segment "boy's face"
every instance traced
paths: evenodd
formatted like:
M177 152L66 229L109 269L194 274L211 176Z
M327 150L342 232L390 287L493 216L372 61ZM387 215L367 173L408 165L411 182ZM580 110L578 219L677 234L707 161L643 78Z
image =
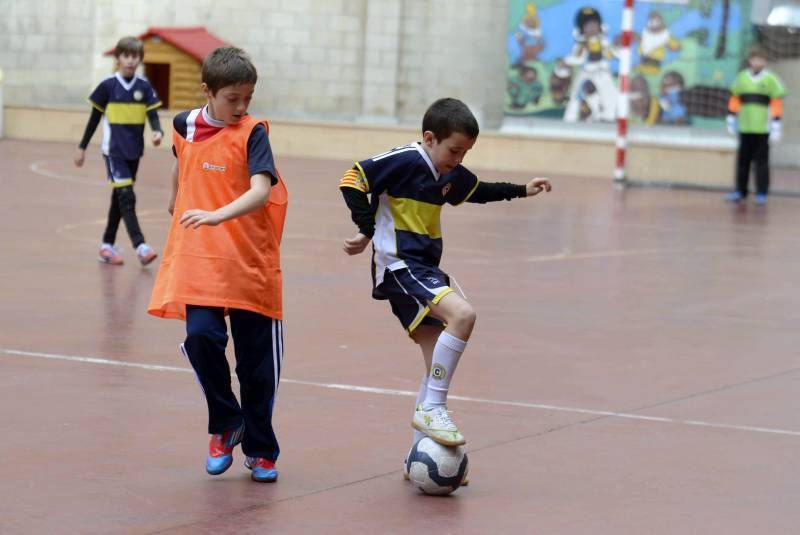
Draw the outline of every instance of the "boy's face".
M246 83L242 84L221 87L214 95L205 83L202 85L203 91L208 103L209 112L213 118L223 122L227 125L235 125L247 114L247 110L254 92L255 84L251 83Z
M138 55L128 52L124 52L118 56L119 70L124 78L132 78L141 62L142 58Z
M435 138L433 132L426 130L423 134L423 146L437 171L443 175L451 171L462 162L466 154L473 146L476 140L475 138L469 138L464 133L455 132L448 137L440 141Z
M751 55L748 59L749 66L756 74L765 68L767 64L767 59L760 55Z

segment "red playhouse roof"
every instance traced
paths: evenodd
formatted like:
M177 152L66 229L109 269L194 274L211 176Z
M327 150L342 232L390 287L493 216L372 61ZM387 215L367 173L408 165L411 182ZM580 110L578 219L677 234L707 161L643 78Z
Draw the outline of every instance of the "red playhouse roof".
M138 37L143 40L153 36L157 36L201 62L202 62L209 53L220 46L225 46L228 44L206 30L205 27L151 27L143 34ZM112 55L115 49L113 48L105 52L105 55Z

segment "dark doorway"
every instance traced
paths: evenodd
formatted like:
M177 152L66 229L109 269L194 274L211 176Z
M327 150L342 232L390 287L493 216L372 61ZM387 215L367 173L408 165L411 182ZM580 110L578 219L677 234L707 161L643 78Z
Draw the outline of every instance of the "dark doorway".
M170 96L169 92L170 82L170 64L162 63L145 63L145 75L156 91L162 103L164 108L170 108Z

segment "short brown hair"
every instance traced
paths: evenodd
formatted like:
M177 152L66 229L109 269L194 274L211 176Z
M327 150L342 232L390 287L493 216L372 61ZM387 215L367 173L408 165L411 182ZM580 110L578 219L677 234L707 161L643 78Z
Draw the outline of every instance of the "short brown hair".
M422 123L422 132L431 131L438 141L442 141L455 133L460 133L471 139L477 139L479 132L479 127L476 119L467 106L460 100L453 98L441 98L433 103L425 113Z
M767 49L763 45L759 44L754 44L750 49L748 55L748 59L752 57L760 57L765 60L769 60L769 55Z
M114 50L114 56L117 58L126 53L136 56L143 59L144 55L144 50L142 41L135 37L131 36L120 38Z
M256 84L257 80L257 71L249 57L242 49L231 46L224 46L212 51L203 62L201 74L202 81L213 94L223 87L248 83Z

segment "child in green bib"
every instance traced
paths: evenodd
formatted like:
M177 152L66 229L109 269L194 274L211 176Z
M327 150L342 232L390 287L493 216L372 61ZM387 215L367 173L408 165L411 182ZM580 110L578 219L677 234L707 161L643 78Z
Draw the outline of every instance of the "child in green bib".
M775 74L766 69L768 58L766 50L758 46L751 49L748 56L748 68L741 71L732 84L727 123L728 131L739 136L737 157L735 190L725 196L727 201L737 203L741 202L748 196L748 184L751 166L755 165L756 185L756 203L765 204L769 188L769 142L778 142L781 137L781 119L783 108L782 99L786 93L784 85Z

